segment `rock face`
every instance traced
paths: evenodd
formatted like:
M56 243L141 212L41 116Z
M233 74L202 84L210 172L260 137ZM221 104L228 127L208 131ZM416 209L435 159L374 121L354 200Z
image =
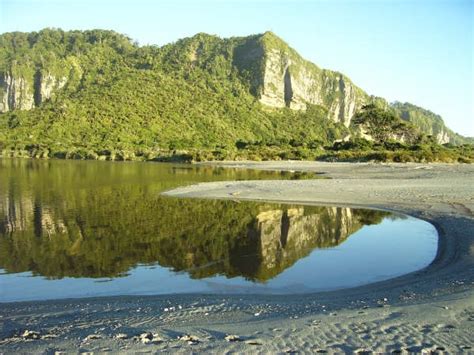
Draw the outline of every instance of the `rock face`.
M277 108L287 107L296 110L305 110L308 104L320 105L328 110L328 117L336 122L342 123L347 127L357 111L365 104L374 103L387 109L394 109L401 117L417 126L422 132L433 136L440 143L462 143L454 133L445 126L441 117L429 111L407 103L403 104L397 103L390 104L382 98L370 96L351 82L349 78L338 72L323 69L304 59L294 50L278 37L269 31L260 36L257 42L261 49L254 51L255 56L254 60L260 61L260 76L256 81L258 86L256 90L259 101L265 106Z
M56 91L64 87L67 82L67 77L62 77L58 78L49 73L50 72L44 73L39 72L37 75L38 78L35 84L35 105L37 106L46 100L51 98Z
M263 105L279 108L288 107L295 110L305 110L308 103L322 106L328 109L329 117L335 121L343 123L348 126L357 109L369 101L369 96L356 86L346 77L340 73L321 69L312 63L305 60L272 33L268 32L261 37L261 42L264 49L263 67L259 100Z
M24 110L28 110L34 107L34 92L32 83L27 80L23 77L15 77L9 73L0 73L0 112L10 111L15 109Z
M9 72L5 73L0 73L0 112L5 112L15 110L29 110L39 105L46 100L52 97L56 91L64 87L67 81L66 77L58 78L47 72L45 74L38 70L32 78L26 78L23 76L15 76Z
M442 130L436 134L435 137L438 143L443 144L449 143L451 140L448 134L449 133L444 130Z

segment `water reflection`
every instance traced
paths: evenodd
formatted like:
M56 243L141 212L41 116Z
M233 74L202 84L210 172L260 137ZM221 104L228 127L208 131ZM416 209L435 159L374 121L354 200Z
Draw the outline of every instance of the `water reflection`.
M158 264L176 271L185 271L194 279L220 275L232 278L240 275L249 280L264 282L273 278L315 249L336 246L364 225L378 223L389 214L384 212L330 207L302 207L255 203L237 203L230 201L190 200L160 197L159 192L165 189L193 182L232 179L283 178L279 173L158 164L15 160L0 160L0 267L10 273L29 272L54 279L66 277L87 277L98 278L123 276L137 264Z

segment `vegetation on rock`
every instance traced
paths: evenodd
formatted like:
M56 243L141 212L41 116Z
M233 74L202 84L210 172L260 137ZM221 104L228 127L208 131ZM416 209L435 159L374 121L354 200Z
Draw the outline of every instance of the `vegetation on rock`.
M68 31L46 29L39 32L25 33L5 33L0 36L0 100L4 113L0 113L0 151L3 156L25 156L41 158L60 158L114 160L154 160L273 159L314 159L328 154L333 143L349 136L357 137L357 130L331 118L331 104L345 99L335 92L350 82L338 73L320 69L302 58L282 40L270 32L260 35L224 39L201 33L161 47L138 45L125 36L111 31L98 30L84 31ZM300 70L321 76L322 82L340 80L341 87L325 87L321 104L305 104L306 110L294 110L287 108L268 108L259 101L263 85L265 58L273 50L292 58L292 72ZM386 108L414 125L396 123L406 136L420 134L409 131L415 126L422 132L440 133L439 127L444 127L442 120L423 113L423 121L418 113L421 109L397 105ZM371 98L355 86L351 95L363 100L386 103L383 99ZM465 142L459 134L454 143Z

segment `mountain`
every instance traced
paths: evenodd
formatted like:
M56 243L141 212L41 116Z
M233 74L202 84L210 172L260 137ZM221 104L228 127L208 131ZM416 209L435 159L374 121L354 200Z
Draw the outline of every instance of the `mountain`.
M359 133L351 120L364 105L374 104L396 113L413 124L413 130L435 136L440 143L464 143L463 137L447 129L440 117L420 108L407 104L389 104L381 98L370 96L339 72L322 69L306 60L273 33L223 39L202 33L164 46L139 46L124 35L105 30L69 31L46 29L38 32L24 33L3 33L0 38L0 150L40 157L82 157L100 159L132 159L138 156L150 159L164 151L189 150L233 151L246 145L307 147L313 149Z

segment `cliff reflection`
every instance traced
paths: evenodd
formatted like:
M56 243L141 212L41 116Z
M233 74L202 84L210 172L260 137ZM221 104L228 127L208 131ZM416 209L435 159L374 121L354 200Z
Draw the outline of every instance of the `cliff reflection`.
M90 165L73 162L49 162L39 166L2 167L0 194L0 267L7 272L22 272L27 271L50 278L75 277L118 277L138 264L157 264L178 271L187 271L192 278L202 278L220 274L229 277L242 276L250 280L265 281L277 275L316 248L326 248L340 244L365 224L377 224L388 214L384 212L330 207L299 207L269 204L203 200L184 200L160 197L158 192L171 185L206 180L204 176L222 176L212 171L174 169L156 164L95 164L93 170Z

